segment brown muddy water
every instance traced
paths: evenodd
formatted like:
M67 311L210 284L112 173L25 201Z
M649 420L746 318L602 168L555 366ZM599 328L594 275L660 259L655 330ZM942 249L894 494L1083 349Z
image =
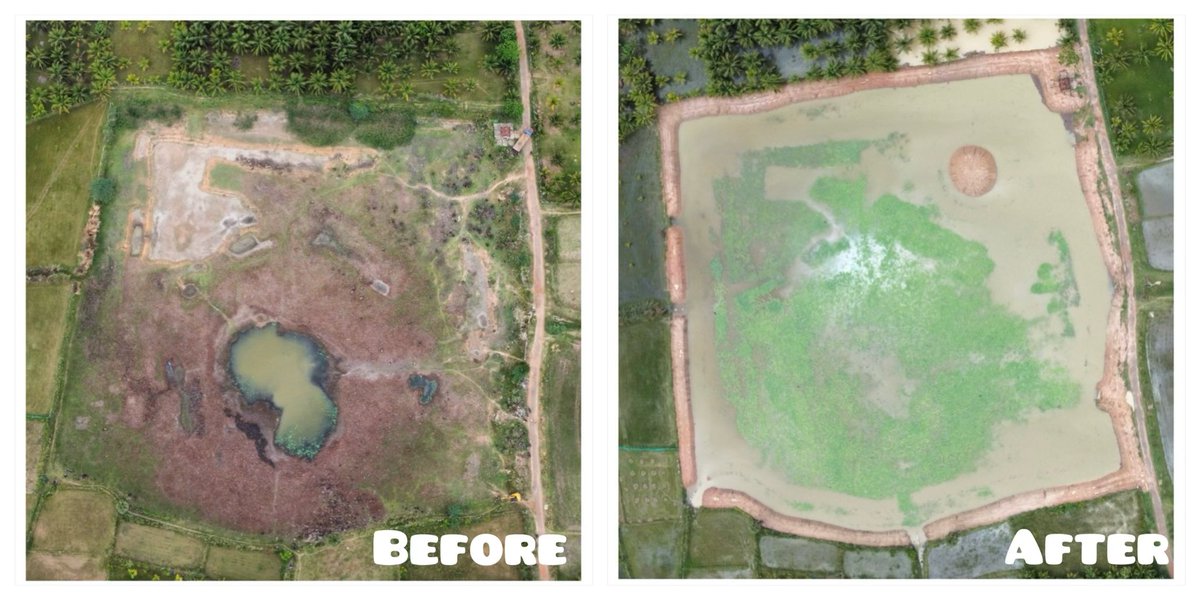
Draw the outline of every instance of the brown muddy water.
M1068 408L1027 415L1023 422L995 423L991 448L975 470L912 494L928 521L974 508L1011 494L1098 478L1119 468L1118 449L1109 416L1094 405L1095 386L1101 377L1111 287L1076 173L1073 141L1060 116L1044 107L1031 76L1015 75L907 88L872 90L834 99L799 103L755 115L709 117L682 123L679 133L682 211L678 221L684 232L690 374L698 484L688 491L696 505L708 486L745 491L778 512L864 530L900 529L904 517L896 499L874 500L795 484L765 466L766 460L738 434L734 409L722 394L714 338L714 284L709 267L720 242L721 224L712 185L716 178L738 174L741 153L768 147L796 146L843 140L880 140L896 133L908 138L899 148L865 150L856 169L867 174L868 199L890 192L911 203L937 205L940 225L985 246L996 267L987 281L993 300L1023 318L1045 322L1030 333L1039 357L1062 364L1082 389L1077 403ZM1040 263L1057 261L1057 249L1046 240L1053 230L1061 231L1069 246L1080 302L1067 310L1076 331L1074 338L1051 335L1052 319L1046 319L1046 296L1029 293ZM994 189L978 199L954 191L945 169L953 150L968 143L985 147L995 156L999 175ZM768 198L782 197L777 190L806 191L822 173L818 170L784 169L767 173Z
M329 359L316 341L300 333L280 331L276 322L266 326L247 329L238 334L230 348L230 370L244 397L251 403L267 400L279 413L279 422L274 437L275 445L293 456L312 459L323 445L337 418L337 407L324 388Z

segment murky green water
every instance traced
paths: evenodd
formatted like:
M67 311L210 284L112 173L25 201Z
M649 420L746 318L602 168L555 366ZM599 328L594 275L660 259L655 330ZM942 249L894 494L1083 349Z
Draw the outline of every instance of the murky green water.
M315 341L299 333L280 332L275 322L264 327L247 329L235 338L230 350L230 366L234 379L248 402L269 401L281 414L274 441L275 445L294 456L312 459L322 447L337 418L337 407L322 385L328 365L325 353Z

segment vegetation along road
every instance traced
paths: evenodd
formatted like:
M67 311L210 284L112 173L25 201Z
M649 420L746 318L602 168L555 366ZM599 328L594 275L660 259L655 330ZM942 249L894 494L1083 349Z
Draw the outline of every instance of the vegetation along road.
M1144 471L1147 475L1146 485L1152 502L1156 529L1159 534L1168 536L1160 490L1150 448L1141 393L1137 341L1137 306L1134 292L1136 284L1127 223L1118 178L1118 171L1108 136L1090 48L1086 21L1081 19L1078 24L1081 41L1084 79L1097 124L1096 135L1116 223L1121 256L1124 267L1124 286L1127 299L1125 307L1128 338L1126 363L1128 387L1132 394L1134 402L1134 414L1142 458L1146 463ZM1168 570L1173 577L1173 559L1168 565Z
M530 478L529 503L534 516L536 533L540 535L546 533L545 518L545 505L542 482L540 443L540 415L539 396L544 338L545 305L544 262L541 209L537 185L537 173L533 153L533 143L532 139L522 150L527 182L526 201L529 217L532 260L533 295L535 315L535 323L532 342L527 354L529 368L527 390L527 404L529 409L528 426L530 446ZM520 55L520 88L523 107L522 129L531 128L531 94L532 82L525 36L522 21L514 21ZM545 564L538 564L539 578L543 580L549 579L549 569Z

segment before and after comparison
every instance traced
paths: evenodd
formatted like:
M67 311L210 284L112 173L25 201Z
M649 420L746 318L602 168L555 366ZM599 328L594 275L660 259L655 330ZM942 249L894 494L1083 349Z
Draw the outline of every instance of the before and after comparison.
M1176 349L1175 268L1176 154L1184 161L1184 14L1166 5L1111 17L1085 5L996 6L858 7L844 16L795 7L698 5L633 19L652 7L496 7L425 17L437 7L307 15L268 5L253 13L163 15L163 7L12 15L12 192L26 197L24 230L10 217L9 260L24 255L24 404L13 407L11 585L23 594L209 594L222 589L322 596L340 585L377 594L417 585L538 597L723 593L732 585L775 596L903 584L919 594L1119 592L1095 579L1138 579L1137 589L1173 597L1186 592L1185 409L1174 402Z

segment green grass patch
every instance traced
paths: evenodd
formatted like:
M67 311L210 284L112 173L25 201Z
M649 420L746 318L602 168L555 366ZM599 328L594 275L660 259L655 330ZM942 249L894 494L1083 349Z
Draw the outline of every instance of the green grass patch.
M211 169L209 173L209 186L219 189L235 192L240 192L247 174L245 170L235 165L223 162L218 162Z
M1062 322L1062 337L1074 337L1075 331L1067 310L1079 305L1079 293L1074 274L1069 247L1061 231L1053 230L1047 241L1056 248L1059 259L1057 264L1043 263L1039 266L1037 273L1037 281L1031 286L1030 293L1050 296L1047 306L1047 313Z
M26 266L60 265L75 266L89 204L90 186L95 175L100 154L101 127L104 121L107 102L99 101L77 107L68 114L44 118L26 126Z
M550 521L556 530L578 531L581 523L581 419L580 357L578 347L573 345L563 346L555 343L546 355L546 369L541 398L545 426L543 439L547 440L545 471L550 497Z
M754 568L757 561L757 526L755 520L744 512L734 509L698 509L695 513L689 536L690 546L688 564L689 570L700 567L745 567Z
M620 444L627 446L672 447L678 445L672 391L669 323L662 319L623 324L618 331L619 361Z
M52 409L57 385L62 345L68 328L68 317L71 295L71 284L66 282L56 283L31 283L26 285L26 411L35 414L48 414Z
M275 552L266 550L245 550L221 547L210 547L205 564L205 572L215 579L238 580L277 580L281 578L283 565L280 558Z

